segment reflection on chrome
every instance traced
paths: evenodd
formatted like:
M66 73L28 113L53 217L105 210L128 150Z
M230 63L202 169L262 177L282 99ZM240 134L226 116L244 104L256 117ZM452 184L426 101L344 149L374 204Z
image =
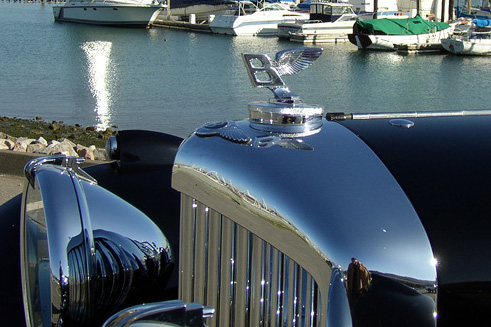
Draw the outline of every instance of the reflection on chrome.
M97 128L101 130L105 129L110 125L111 109L111 96L109 78L109 58L111 51L112 43L103 41L96 41L92 42L86 42L81 46L86 55L88 64L88 74L90 90L96 102L94 110L96 112L98 121Z

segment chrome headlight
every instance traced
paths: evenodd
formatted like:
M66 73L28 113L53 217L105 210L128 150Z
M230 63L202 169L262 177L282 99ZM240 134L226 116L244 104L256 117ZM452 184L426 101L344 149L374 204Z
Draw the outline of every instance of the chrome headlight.
M23 209L21 221L21 267L25 313L27 326L59 326L63 324L90 325L102 322L124 305L153 300L159 290L163 290L172 266L172 257L167 239L153 222L137 209L99 186L78 167L76 158L54 156L35 159L26 165L25 170L28 181L23 196Z

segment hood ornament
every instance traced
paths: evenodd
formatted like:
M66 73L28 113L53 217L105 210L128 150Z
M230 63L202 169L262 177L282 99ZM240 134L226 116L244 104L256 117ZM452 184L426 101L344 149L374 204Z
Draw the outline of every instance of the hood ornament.
M298 95L290 91L288 87L281 78L281 76L292 75L297 73L307 68L322 54L323 48L301 47L278 52L273 60L266 54L241 54L253 87L264 87L269 89L274 93L274 98L266 102L254 102L249 104L249 108L251 127L264 131L286 133L301 133L312 132L318 129L322 126L323 107L316 105L308 105L303 102Z

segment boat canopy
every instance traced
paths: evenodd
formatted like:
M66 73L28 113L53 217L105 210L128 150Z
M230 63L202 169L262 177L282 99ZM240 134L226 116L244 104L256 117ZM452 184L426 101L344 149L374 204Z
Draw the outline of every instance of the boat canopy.
M479 27L484 27L491 26L491 19L479 19L477 20L473 20L472 23Z
M357 21L355 29L362 30L368 34L389 35L410 35L425 34L431 32L439 31L447 28L451 25L443 22L432 22L425 20L418 14L414 18L402 19L394 19L388 18L364 20Z

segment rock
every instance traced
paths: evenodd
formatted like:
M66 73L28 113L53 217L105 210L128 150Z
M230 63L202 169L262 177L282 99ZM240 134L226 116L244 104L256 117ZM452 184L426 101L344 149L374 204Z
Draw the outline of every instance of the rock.
M26 152L31 153L42 153L42 152L46 147L45 145L37 143L32 143L27 146Z
M55 122L54 122L50 124L48 128L54 131L55 131L60 129L59 125Z
M13 149L15 146L15 141L8 139L6 139L4 143L8 146L9 150L13 150Z
M94 152L87 147L77 144L75 150L77 153L79 157L90 160L94 160Z
M10 150L9 146L6 144L4 143L6 142L0 142L0 150Z
M109 159L106 153L105 149L99 149L101 148L94 150L94 160L100 160L102 161L109 160Z
M90 126L85 128L87 129L85 130L90 131L96 131L96 127L92 126Z
M44 119L40 116L38 116L34 118L38 121L42 120Z
M5 133L1 132L0 133L0 138L3 139L13 140L15 143L17 138L11 136Z
M76 147L76 144L70 140L66 138L62 138L58 140L59 142L63 143L67 143L71 145L73 149L74 148Z
M43 145L45 148L48 144L48 143L43 137L40 137L33 143Z
M15 151L22 152L26 152L27 150L28 145L29 145L34 142L35 142L35 139L31 139L23 137L19 137L16 142L15 145L12 150Z
M66 142L58 142L54 141L56 142L51 142L51 144L46 147L41 153L50 155L57 154L63 154L67 156L78 156L78 154L74 151L73 147L70 143Z

